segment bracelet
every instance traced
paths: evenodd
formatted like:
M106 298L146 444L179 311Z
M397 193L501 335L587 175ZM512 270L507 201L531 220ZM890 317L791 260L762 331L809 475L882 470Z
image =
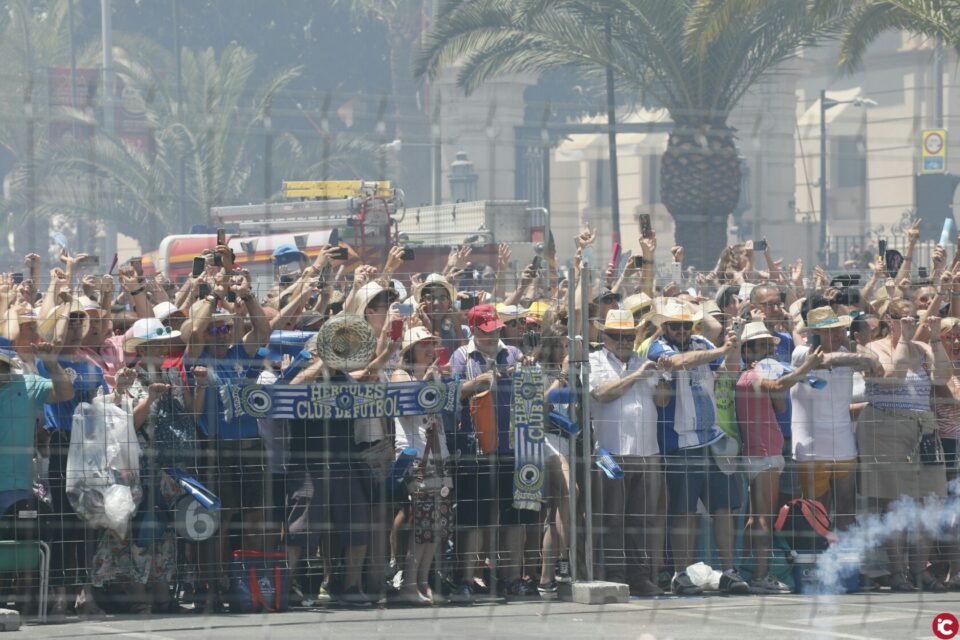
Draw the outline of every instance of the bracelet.
M132 296L134 296L142 294L145 292L145 287L141 287L138 289L134 290L128 293Z

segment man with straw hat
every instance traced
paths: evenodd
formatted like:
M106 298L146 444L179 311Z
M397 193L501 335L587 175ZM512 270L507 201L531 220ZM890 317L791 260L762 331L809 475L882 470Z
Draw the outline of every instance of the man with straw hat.
M739 485L722 472L709 452L710 445L726 437L718 426L714 390L715 374L720 368L733 373L739 369L740 343L735 331L727 331L723 348L717 348L702 336L694 334L695 324L701 320L702 310L691 303L669 298L655 313L653 321L662 331L662 336L653 342L648 351L648 358L653 361L665 360L665 366L673 372L663 391L669 391L670 399L658 412L660 446L665 458L665 472L668 491L668 513L671 517L670 536L676 571L670 585L676 595L698 595L703 591L692 582L685 569L694 562L698 527L697 503L702 500L711 514L715 541L723 571L720 582L721 591L732 594L749 593L749 586L734 568L734 518L732 514L740 505Z
M660 490L660 464L656 422L657 412L654 402L654 389L659 378L655 362L643 360L632 350L638 327L630 310L610 309L604 322L595 324L602 333L603 348L590 354L590 393L596 405L592 413L594 435L597 448L608 451L624 471L623 479L612 479L600 473L594 485L594 505L600 523L601 547L604 553L602 569L606 580L627 583L633 596L658 596L663 592L651 579L662 562L663 540L655 521ZM653 558L643 557L646 549L653 551Z

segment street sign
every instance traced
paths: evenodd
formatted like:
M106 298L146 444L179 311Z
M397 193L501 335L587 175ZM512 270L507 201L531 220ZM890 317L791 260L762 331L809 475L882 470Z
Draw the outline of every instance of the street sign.
M946 169L946 129L933 129L931 130L923 130L921 136L921 161L920 174L944 173Z

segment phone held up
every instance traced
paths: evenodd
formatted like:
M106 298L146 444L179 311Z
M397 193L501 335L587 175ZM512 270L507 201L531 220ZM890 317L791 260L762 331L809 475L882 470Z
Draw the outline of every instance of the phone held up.
M396 319L391 322L390 331L390 338L393 342L402 339L404 330L404 321L401 319Z
M650 238L653 234L651 218L650 214L639 214L639 220L642 238Z
M193 277L197 277L203 274L204 270L206 266L206 262L205 258L201 256L193 257L192 273L191 271Z

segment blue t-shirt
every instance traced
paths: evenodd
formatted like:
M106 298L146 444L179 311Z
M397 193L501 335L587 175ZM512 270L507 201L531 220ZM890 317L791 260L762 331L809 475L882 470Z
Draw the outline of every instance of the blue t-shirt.
M776 345L775 358L778 362L789 365L791 364L792 356L795 345L791 334L786 332L772 332L781 341ZM783 412L775 413L776 419L784 438L788 443L792 436L791 424L792 422L792 413L791 394L786 393L786 405Z
M73 360L61 358L57 361L74 387L74 396L72 400L51 404L45 404L44 409L46 427L50 430L59 430L70 433L72 427L72 420L74 411L78 405L85 402L90 403L99 393L106 394L110 392L101 368L83 359ZM50 375L43 363L38 361L37 366L39 374L45 378L49 379Z
M202 366L208 369L208 387L205 398L204 410L198 421L198 425L203 435L210 436L213 432L220 440L232 440L259 437L257 418L245 414L239 417L227 415L227 408L230 404L223 401L239 386L246 384L255 384L259 373L256 369L262 364L262 358L249 356L241 343L231 346L223 358L216 358L205 350L196 362L190 363L184 358L185 369L189 372L192 366ZM210 402L215 402L213 411L216 421L211 431L209 422L211 415ZM251 379L246 376L252 370L257 372ZM189 381L194 384L192 373Z
M9 382L0 387L0 416L3 416L3 426L0 430L0 493L18 490L31 492L33 485L33 457L35 446L35 430L38 413L44 408L44 403L53 387L53 383L49 380L36 375L26 374L22 375L12 375Z

